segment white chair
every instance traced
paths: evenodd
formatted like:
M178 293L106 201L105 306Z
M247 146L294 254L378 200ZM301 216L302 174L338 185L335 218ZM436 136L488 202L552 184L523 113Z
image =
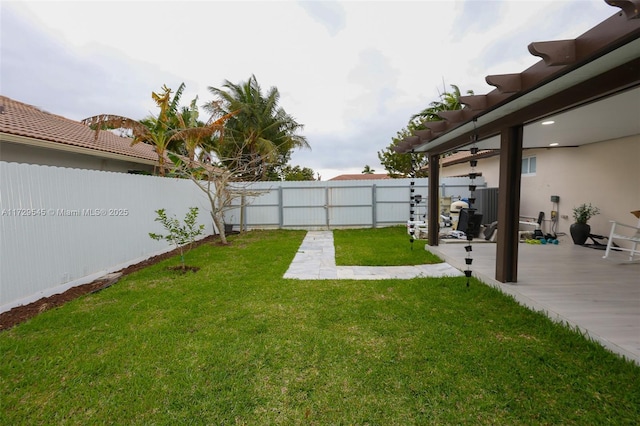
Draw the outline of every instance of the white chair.
M604 258L608 257L614 245L614 241L623 242L623 244L632 246L630 248L617 246L613 248L613 250L630 252L629 260L633 261L636 255L640 256L640 250L637 245L640 244L640 210L630 212L639 220L636 226L627 225L614 221L610 221L612 225L605 252Z

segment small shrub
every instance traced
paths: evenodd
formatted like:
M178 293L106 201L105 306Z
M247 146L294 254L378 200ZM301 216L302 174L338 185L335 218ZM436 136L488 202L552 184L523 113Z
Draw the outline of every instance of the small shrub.
M196 223L198 212L198 207L190 207L188 212L185 217L183 226L177 218L169 218L166 213L165 209L156 210L157 217L154 220L161 223L168 233L167 235L163 235L154 233L149 233L150 237L155 240L165 240L176 246L180 252L182 269L185 270L186 268L184 256L191 248L195 238L203 233L204 229L204 224L197 226Z

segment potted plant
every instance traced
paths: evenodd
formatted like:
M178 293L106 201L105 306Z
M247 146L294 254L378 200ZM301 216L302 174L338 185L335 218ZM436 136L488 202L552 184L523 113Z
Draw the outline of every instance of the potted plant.
M595 207L590 203L588 204L585 203L573 208L573 214L575 223L570 226L570 233L575 245L584 245L590 234L590 226L587 222L592 217L599 214L599 208Z

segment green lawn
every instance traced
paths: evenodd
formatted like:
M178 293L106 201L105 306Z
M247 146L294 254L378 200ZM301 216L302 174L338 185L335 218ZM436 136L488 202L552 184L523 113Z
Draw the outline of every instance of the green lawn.
M576 333L516 304L513 300L473 279L468 289L464 278L365 281L331 280L302 281L281 279L305 234L300 231L255 231L230 238L231 246L204 245L187 254L187 264L202 267L198 272L181 275L165 268L179 263L178 257L127 276L109 288L45 313L0 335L1 425L98 424L176 425L180 424L387 425L430 424L636 424L640 414L640 368L615 356ZM388 238L384 244L404 252L409 243L405 236ZM337 252L350 251L353 239L336 238ZM388 230L367 230L372 234Z
M422 240L414 240L412 244L405 226L395 226L376 229L347 229L334 231L334 243L336 247L336 265L350 266L354 265L365 266L392 266L440 263L441 259L424 249L426 241Z

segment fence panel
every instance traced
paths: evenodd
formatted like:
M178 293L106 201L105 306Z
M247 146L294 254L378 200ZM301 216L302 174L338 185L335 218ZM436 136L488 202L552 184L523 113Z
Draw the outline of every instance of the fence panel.
M206 233L211 234L213 230L206 196L191 181L138 175L0 162L0 209L2 213L0 224L0 311L89 282L98 277L171 249L167 242L151 240L149 232L163 233L164 229L155 220L155 210L165 208L168 214L182 219L191 206L200 207L198 222L206 225Z
M311 186L298 183L293 183L296 185L282 185L282 195L281 214L283 227L306 228L327 227L327 187L324 185L319 185Z
M235 207L225 214L225 221L237 227L241 226L241 216L244 220L242 225L248 229L273 228L316 229L330 229L337 227L387 226L406 223L410 205L410 179L389 179L387 180L282 182L258 182L247 186L248 191L261 191L260 195L235 201ZM440 192L442 197L464 198L469 196L468 186L471 181L467 178L443 178L441 182ZM422 195L422 200L415 210L422 216L427 214L428 178L414 179L414 195ZM480 176L474 182L479 187L487 186Z

